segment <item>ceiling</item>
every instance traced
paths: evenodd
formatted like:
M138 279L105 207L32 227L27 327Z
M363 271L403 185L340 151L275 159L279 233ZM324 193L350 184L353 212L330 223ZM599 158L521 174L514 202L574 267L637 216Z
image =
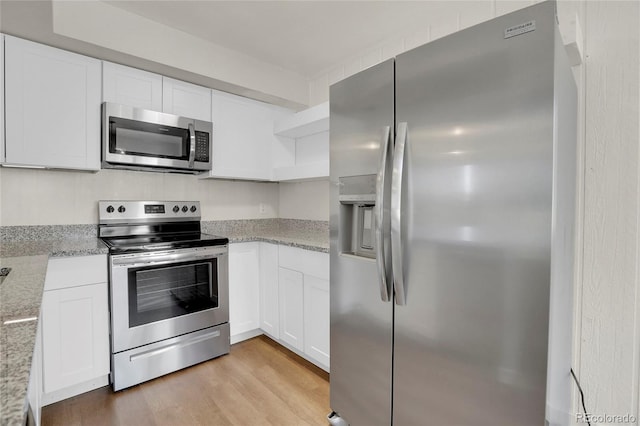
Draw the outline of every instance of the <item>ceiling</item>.
M443 8L444 1L217 1L169 0L155 1L133 0L102 0L112 5L162 24L178 29L211 42L294 72L306 77L312 77L334 65L376 44L396 35L406 33L434 20ZM464 2L455 2L462 8Z

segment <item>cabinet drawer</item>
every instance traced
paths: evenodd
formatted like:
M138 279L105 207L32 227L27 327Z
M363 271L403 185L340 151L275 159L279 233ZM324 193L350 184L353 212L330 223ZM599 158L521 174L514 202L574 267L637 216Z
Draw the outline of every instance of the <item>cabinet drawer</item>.
M326 253L317 252L286 246L279 246L279 266L297 271L323 279L329 280L329 255Z
M87 256L51 258L48 263L44 287L44 291L73 287L90 284L107 282L108 277L107 270L107 259L106 255L93 255Z

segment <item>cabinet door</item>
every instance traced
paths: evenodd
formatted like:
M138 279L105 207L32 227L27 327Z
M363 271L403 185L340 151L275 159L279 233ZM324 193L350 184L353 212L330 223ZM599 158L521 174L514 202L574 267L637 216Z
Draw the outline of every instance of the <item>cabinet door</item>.
M12 37L5 36L5 90L6 162L12 164L75 169L96 170L100 169L100 133L101 65L99 60Z
M129 67L116 64L104 61L102 64L103 68L103 101L117 103L150 110L162 111L162 76L160 75Z
M300 351L304 351L304 340L303 336L304 330L303 322L304 318L303 305L303 273L279 267L279 297L280 319L280 339Z
M272 148L275 138L273 131L274 121L280 117L291 112L286 109L230 94L213 90L212 95L212 117L214 134L213 139L213 166L210 176L214 177L259 180L272 180Z
M260 325L263 330L274 338L279 339L279 296L278 273L278 246L267 243L260 243Z
M306 274L304 277L304 352L311 357L329 367L329 325L330 318L329 301L329 281L324 279L317 278Z
M44 292L42 306L44 392L48 393L91 380L108 374L110 370L109 354L108 299L106 283L94 284Z
M259 311L259 243L242 243L240 244L230 244L229 249L229 311L230 333L231 337L260 328Z
M166 77L163 77L163 112L206 121L212 121L211 112L211 89Z

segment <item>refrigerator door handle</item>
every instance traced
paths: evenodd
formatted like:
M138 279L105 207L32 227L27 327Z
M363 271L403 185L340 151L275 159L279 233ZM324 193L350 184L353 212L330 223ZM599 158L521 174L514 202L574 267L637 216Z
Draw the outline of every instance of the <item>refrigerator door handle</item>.
M387 273L389 266L387 260L388 254L385 249L384 242L385 223L384 212L384 199L385 189L387 185L386 180L386 174L388 154L390 143L390 125L383 128L383 140L376 183L375 213L375 231L376 263L379 277L380 293L381 300L385 302L390 301L390 288L387 277Z
M391 249L392 267L396 304L401 305L406 305L406 291L404 279L401 228L401 210L403 179L404 160L407 140L407 122L398 122L396 142L393 160L393 165L391 189Z

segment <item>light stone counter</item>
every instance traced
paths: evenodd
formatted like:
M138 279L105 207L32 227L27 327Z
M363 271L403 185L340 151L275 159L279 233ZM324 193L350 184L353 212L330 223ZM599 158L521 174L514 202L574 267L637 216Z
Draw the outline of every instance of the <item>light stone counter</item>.
M233 243L259 241L285 245L315 251L329 253L329 235L328 222L320 221L289 219L261 219L259 220L237 220L202 222L203 232L227 237Z
M0 268L10 267L11 271L0 286L0 425L19 425L24 424L24 416L26 408L26 397L32 358L34 350L37 327L48 260L48 255L38 255L34 256L8 257L0 258Z
M64 239L65 235L55 234L56 240L47 239L35 240L18 240L3 232L0 242L0 268L11 268L10 273L0 285L0 425L23 425L25 419L27 390L31 368L31 362L34 350L37 328L48 261L49 257L76 256L99 254L105 254L109 251L96 237ZM45 232L40 234L44 239L53 236Z

